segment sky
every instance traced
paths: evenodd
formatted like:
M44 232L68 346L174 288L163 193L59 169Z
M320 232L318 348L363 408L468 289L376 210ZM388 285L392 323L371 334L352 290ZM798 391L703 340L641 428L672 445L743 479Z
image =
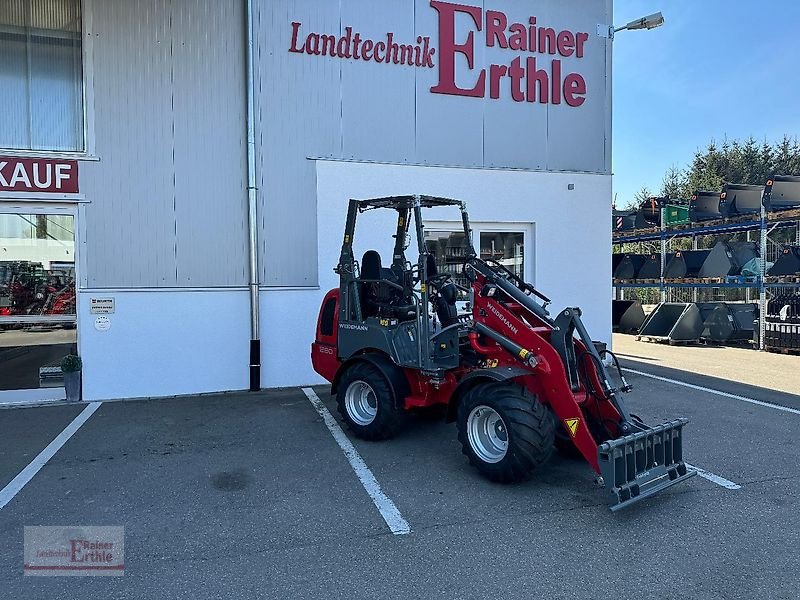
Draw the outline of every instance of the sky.
M785 134L800 136L800 3L795 0L618 0L615 4L615 24L619 26L638 18L661 10L666 23L658 29L619 32L614 40L613 157L614 187L618 206L625 205L643 185L657 193L664 173L673 165L685 168L697 149L706 147L709 141L753 137L775 142Z

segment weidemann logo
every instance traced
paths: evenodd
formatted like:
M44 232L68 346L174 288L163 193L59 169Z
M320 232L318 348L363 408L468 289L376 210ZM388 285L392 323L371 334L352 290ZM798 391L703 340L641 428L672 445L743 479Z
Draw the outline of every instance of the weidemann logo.
M511 23L504 12L474 6L431 0L430 5L438 14L438 48L434 47L431 36L417 36L415 43L400 43L390 31L381 40L365 37L351 26L346 26L342 36L317 32L304 32L302 22L291 22L292 34L289 52L293 53L420 68L438 69L438 83L429 89L432 93L481 98L499 99L503 95L510 95L513 101L558 105L563 102L570 107L581 107L585 102L588 90L585 78L578 72L563 73L562 58L584 59L589 33L557 29L539 24L535 16L530 16L526 23ZM506 64L491 64L486 68L476 68L475 63L475 43L484 43L487 48L499 48L517 54ZM456 81L456 65L458 54L464 57L473 82L471 87L459 87ZM466 37L457 40L456 19L459 14L467 16L470 27ZM464 82L468 78L464 75L458 79Z

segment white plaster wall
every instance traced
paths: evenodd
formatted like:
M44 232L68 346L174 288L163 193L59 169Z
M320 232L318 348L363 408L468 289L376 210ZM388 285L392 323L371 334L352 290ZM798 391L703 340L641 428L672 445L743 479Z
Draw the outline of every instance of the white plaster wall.
M611 178L603 175L385 165L330 161L316 161L320 289L269 289L261 291L262 387L282 387L323 382L311 367L310 350L321 300L327 291L339 284L333 269L339 257L348 198L417 193L440 195L466 200L474 222L517 222L533 224L535 250L526 257L534 256L537 287L552 298L554 311L567 305L583 307L586 324L594 339L611 342L610 222ZM191 291L82 291L79 296L80 325L79 343L84 362L84 395L87 400L175 395L243 389L248 387L249 304L246 290ZM390 212L375 211L361 215L355 241L357 256L367 249L378 249L387 260L391 252L394 221ZM94 327L95 316L89 313L89 297L115 297L116 305L109 332L98 332ZM454 211L428 210L430 220L457 220L460 216Z
M85 400L167 396L243 389L248 388L249 342L249 297L245 290L185 291L94 291L84 290L79 293L79 351L84 361L83 392ZM96 315L90 315L89 302L90 297L115 297L115 313L110 315L111 327L106 332L97 331L94 326Z
M318 383L322 381L310 366L310 345L313 340L318 311L324 294L339 283L332 269L338 261L348 198L421 193L466 200L472 221L533 223L535 252L527 254L535 259L536 286L553 299L553 311L566 306L580 306L584 312L584 321L593 338L611 343L610 207L611 201L611 177L604 175L536 172L512 170L441 168L330 161L316 161L317 183L319 290L262 290L262 385L270 387ZM377 212L361 214L359 223L368 227L357 228L355 243L357 257L366 249L375 248L387 259L390 255L394 223L390 213L381 218ZM426 211L431 220L458 220L460 214L455 209L451 212L436 210Z

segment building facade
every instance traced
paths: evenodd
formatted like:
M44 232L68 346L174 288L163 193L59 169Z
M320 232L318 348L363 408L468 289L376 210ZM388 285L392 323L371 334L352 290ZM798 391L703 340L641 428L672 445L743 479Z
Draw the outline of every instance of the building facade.
M248 389L251 361L249 158L254 166L256 219L252 231L256 245L261 388L318 383L308 357L321 298L337 281L335 273L348 198L416 193L455 197L469 203L475 247L528 277L559 305L582 305L589 330L599 339L610 339L609 211L611 202L611 41L601 34L612 21L612 0L489 0L464 4L432 0L340 0L10 0L0 4L0 105L10 107L0 113L0 401L63 398L57 365L66 353L78 351L83 361L84 400L161 396ZM444 266L458 215L436 213L426 229ZM361 231L356 246L389 254L392 241L376 215L375 226Z

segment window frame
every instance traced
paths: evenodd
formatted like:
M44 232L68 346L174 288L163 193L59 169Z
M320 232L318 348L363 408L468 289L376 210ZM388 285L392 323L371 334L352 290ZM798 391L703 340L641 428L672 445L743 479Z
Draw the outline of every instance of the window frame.
M0 154L12 157L25 157L92 160L100 160L95 154L94 123L94 94L92 37L91 33L93 0L76 0L79 6L80 22L81 55L82 79L81 83L82 105L82 122L83 150L75 151L50 150L46 149L38 150L16 149L10 148L0 145Z
M481 233L523 233L523 239L524 251L523 255L524 263L524 279L536 286L535 239L535 223L511 222L471 221L471 229L473 245L479 252L480 238ZM460 221L425 221L425 231L463 232L463 226Z

